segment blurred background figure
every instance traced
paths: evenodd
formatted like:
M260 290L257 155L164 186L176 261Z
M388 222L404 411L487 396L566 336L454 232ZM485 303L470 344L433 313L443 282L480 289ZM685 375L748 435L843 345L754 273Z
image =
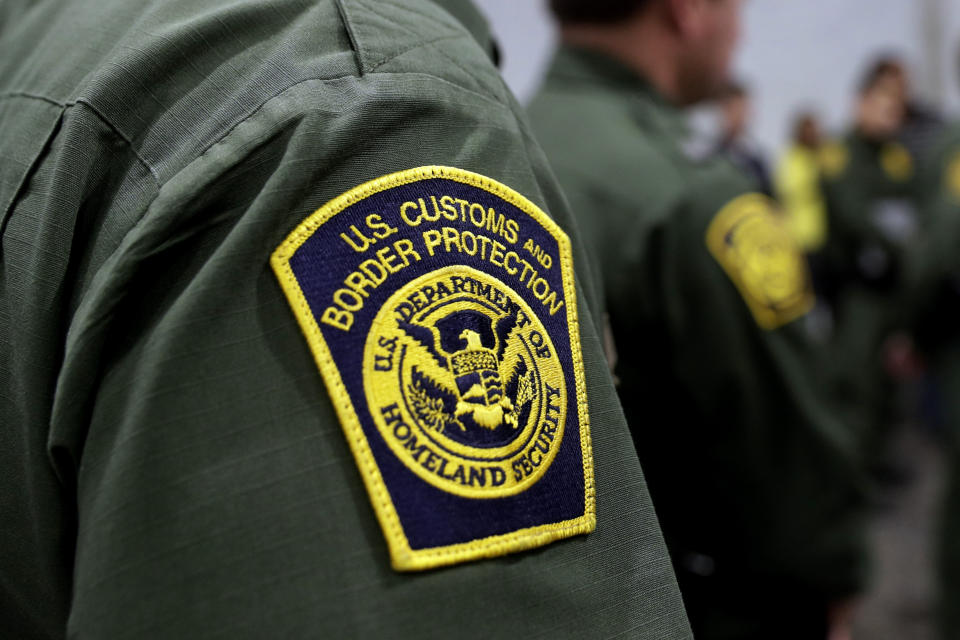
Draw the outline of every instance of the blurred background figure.
M717 101L720 117L720 135L716 151L737 166L753 180L756 190L767 195L773 195L773 190L766 161L760 149L749 135L749 124L753 114L753 105L747 85L732 80L720 91Z
M943 119L937 111L925 104L913 94L911 76L906 63L896 55L884 54L876 58L866 76L867 80L892 95L902 109L901 120L898 127L897 136L914 158L920 158L930 151L944 127Z
M960 120L947 126L938 120L928 119L939 135L928 139L920 164L916 193L920 216L919 237L909 257L907 275L908 290L904 301L917 347L928 365L930 374L928 381L935 393L937 410L933 418L941 431L947 454L947 470L937 546L939 596L938 601L938 620L943 640L960 639Z
M934 520L938 520L943 454L935 431L915 427L940 424L948 435L960 419L960 309L959 264L960 216L949 198L949 183L960 185L960 159L954 164L951 149L959 135L953 124L960 107L954 72L954 42L960 33L960 3L949 0L808 0L801 3L748 2L744 8L745 35L732 67L750 90L745 100L734 99L727 118L694 118L701 135L688 137L681 152L705 161L709 151L749 129L748 149L765 149L778 158L773 187L789 229L811 259L820 313L809 313L804 322L808 330L815 326L833 373L816 379L816 393L829 392L874 473L871 537L877 569L855 625L854 640L933 640L934 573L944 573L943 617L960 617L960 534L960 479L952 477L941 554L933 561ZM478 0L492 17L501 40L505 76L522 100L530 100L551 60L559 31L548 22L548 1ZM620 174L614 162L604 167L626 193L639 181L650 203L658 202L669 183L658 178L673 165L659 156L658 172L644 178ZM601 225L599 214L581 223L590 236L626 236L620 224ZM586 165L599 140L584 133L580 163L567 167L571 175ZM569 189L590 206L614 205L579 189ZM950 436L950 458L960 459L959 437ZM948 623L945 639L960 638L959 622ZM567 129L590 131L588 119L569 123ZM660 287L674 291L686 285L675 279ZM644 310L643 295L634 296L632 309ZM686 414L683 407L669 415L675 422ZM674 348L656 346L644 358ZM636 362L636 355L627 355L621 369ZM615 6L618 0L605 0L596 6ZM650 119L632 118L649 129ZM587 90L569 100L587 99ZM684 251L677 242L668 253Z
M826 208L821 187L821 168L820 161L821 129L816 113L804 111L795 118L790 145L784 152L777 166L775 177L776 195L787 218L789 229L800 246L808 254L816 253L824 244L827 234Z
M829 228L825 253L824 291L832 307L835 328L830 350L835 368L835 393L847 421L863 444L865 459L879 481L887 483L902 481L902 472L888 454L889 438L896 420L896 386L885 367L884 346L903 323L901 301L904 254L916 228L913 186L916 159L899 140L905 122L906 98L902 68L882 59L869 67L859 86L852 124L846 135L827 144L820 155Z
M699 639L836 639L848 637L854 599L865 581L864 498L856 447L820 388L821 371L811 354L802 322L814 303L806 260L780 219L775 203L761 192L757 173L729 160L757 157L743 147L749 108L745 91L728 89L729 65L740 29L741 0L554 0L549 4L560 23L561 42L529 110L534 129L567 196L600 275L618 351L622 401L675 568L695 637ZM700 142L687 126L684 108L714 99L724 95L723 154Z
M944 640L960 639L960 249L960 123L953 125L931 149L924 164L924 177L932 188L923 193L921 210L924 219L923 234L911 261L909 308L914 315L913 327L919 348L926 358L938 391L938 416L944 429L948 468L939 542L939 618Z

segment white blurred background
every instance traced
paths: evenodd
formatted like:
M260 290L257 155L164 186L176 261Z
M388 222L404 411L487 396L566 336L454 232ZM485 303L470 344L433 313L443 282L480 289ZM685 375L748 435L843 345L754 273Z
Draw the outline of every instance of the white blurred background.
M842 131L850 110L851 98L860 74L877 53L895 53L907 62L913 73L915 90L925 104L951 114L960 110L958 54L960 47L960 0L745 0L745 29L736 65L736 77L748 84L754 97L753 137L770 157L777 154L787 137L794 112L802 108L814 108L830 131ZM502 49L504 76L523 103L534 93L554 42L554 28L544 0L476 0L489 17Z

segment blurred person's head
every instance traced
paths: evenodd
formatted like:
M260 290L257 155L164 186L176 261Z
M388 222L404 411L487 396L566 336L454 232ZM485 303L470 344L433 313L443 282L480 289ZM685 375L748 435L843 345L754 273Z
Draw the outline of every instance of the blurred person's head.
M600 50L615 57L635 68L669 99L680 105L690 105L715 96L728 80L729 69L740 30L740 9L742 0L550 0L551 9L560 23L562 37L568 44Z
M861 95L879 86L883 86L905 104L909 101L910 86L910 80L907 68L901 59L894 55L884 54L876 57L868 67L860 81L859 90Z
M746 86L736 82L729 82L720 91L717 101L720 112L723 137L728 140L734 140L745 134L751 114L751 97Z
M855 115L857 129L868 138L883 140L892 138L898 133L904 122L908 104L908 78L906 68L898 59L888 56L878 57L868 69L860 83Z
M574 24L615 24L629 19L653 0L595 0L591 1L579 0L550 0L550 9L561 25Z
M858 98L856 114L856 125L859 131L868 138L880 140L886 140L895 137L903 125L905 114L905 105L900 101L896 92L882 85L878 85L860 94Z
M816 114L807 110L798 114L794 119L792 138L794 143L798 145L810 148L815 148L819 146L821 138L821 130L818 118Z

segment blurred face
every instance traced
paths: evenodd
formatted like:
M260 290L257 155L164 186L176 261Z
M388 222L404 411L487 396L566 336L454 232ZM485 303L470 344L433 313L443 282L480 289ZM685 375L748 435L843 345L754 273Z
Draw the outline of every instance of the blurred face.
M896 135L902 125L905 114L905 107L899 87L895 83L883 81L876 84L862 95L857 106L857 124L862 133L871 138L878 139L888 139Z
M808 147L815 147L819 144L820 134L818 122L812 118L805 118L800 124L798 128L797 139L799 143Z
M909 76L905 67L896 67L888 73L885 81L889 86L889 90L895 94L898 100L906 104L909 97Z
M681 23L681 34L684 44L680 60L680 85L683 101L688 105L713 97L727 82L732 59L741 32L741 12L742 0L680 0L687 5L685 18Z

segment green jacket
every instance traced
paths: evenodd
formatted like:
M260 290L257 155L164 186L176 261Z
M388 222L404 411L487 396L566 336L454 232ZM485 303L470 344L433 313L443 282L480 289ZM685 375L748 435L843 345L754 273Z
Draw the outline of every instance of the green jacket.
M0 636L7 638L294 637L690 637L677 586L591 315L586 264L574 235L580 325L572 323L570 357L583 356L593 448L593 485L581 479L579 501L596 494L596 530L530 551L418 573L394 572L378 519L384 503L430 488L395 462L390 494L366 492L379 472L354 461L362 443L345 437L347 409L327 393L338 388L326 361L322 377L311 350L315 336L305 336L271 265L271 255L318 208L367 181L414 167L452 165L510 186L567 227L569 212L518 107L481 45L490 41L477 12L465 2L331 0L258 2L82 0L5 2L0 9L0 225ZM390 275L384 296L402 284L399 260L413 261L411 245L395 244L368 273ZM319 251L305 269L318 280L345 270L345 263ZM466 520L447 519L434 523L452 536ZM564 443L588 442L568 423ZM518 325L519 304L499 301ZM451 255L448 266L459 270L468 258ZM467 533L499 522L470 522ZM336 292L337 299L356 301L361 294ZM548 280L530 280L533 293Z
M835 396L847 423L862 437L869 466L883 465L891 426L891 383L883 368L882 347L884 340L906 320L900 296L910 291L905 287L907 248L913 240L917 220L914 198L916 180L915 161L906 147L897 142L872 140L853 130L839 141L827 143L821 150L823 187L828 215L828 236L822 257L824 293L832 304L834 324L831 348L833 359Z
M960 320L960 265L957 248L960 237L960 124L955 124L944 131L938 143L922 161L918 175L922 222L920 240L911 253L908 308L913 311L912 326L917 341L926 352L940 391L941 409L947 432L947 474L939 537L940 621L943 639L960 637L960 611L956 605L960 600L960 333L957 328Z
M821 152L823 184L829 219L827 257L832 274L844 282L857 282L883 292L892 291L902 276L903 248L907 242L914 216L912 203L915 189L915 160L904 146L896 142L884 142L871 140L853 130L840 140L827 143Z
M920 162L916 182L916 200L918 204L919 238L908 255L905 299L908 307L917 313L913 319L922 324L918 338L935 347L945 339L952 339L955 332L953 323L957 316L953 313L955 281L960 273L960 263L955 247L960 234L960 221L956 214L960 201L960 124L956 124L944 130L938 142Z
M726 162L706 157L708 147L687 136L682 115L630 69L598 53L564 47L557 53L544 84L528 109L533 125L571 205L602 278L618 354L621 397L683 590L705 574L714 576L720 598L700 604L693 600L695 585L685 595L695 634L706 610L722 607L723 584L742 596L751 587L756 595L785 593L777 587L819 594L824 601L857 592L863 582L862 492L853 443L821 397L802 327L792 320L804 314L812 302L806 267L762 196L748 195L749 182ZM786 287L786 293L749 285L750 275L725 253L741 240L762 272ZM764 236L757 241L729 226L728 220L741 214ZM777 259L768 263L762 253L769 248Z

